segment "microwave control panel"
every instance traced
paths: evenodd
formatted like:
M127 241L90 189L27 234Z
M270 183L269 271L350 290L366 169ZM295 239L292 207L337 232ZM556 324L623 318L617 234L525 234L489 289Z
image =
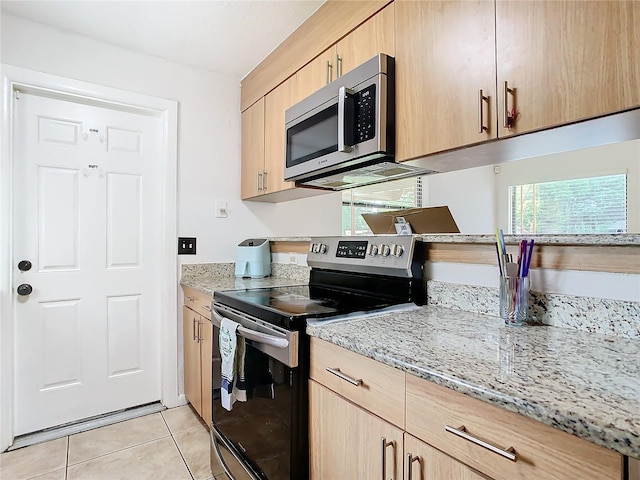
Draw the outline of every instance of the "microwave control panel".
M373 84L359 91L355 95L355 143L357 144L375 138L376 95L376 85Z

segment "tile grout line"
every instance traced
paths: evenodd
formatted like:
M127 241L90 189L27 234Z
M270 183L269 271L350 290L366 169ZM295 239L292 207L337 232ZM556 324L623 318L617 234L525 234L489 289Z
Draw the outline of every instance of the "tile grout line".
M70 440L70 436L68 435L66 439L67 441L66 455L65 464L65 475L64 480L67 480L68 478L68 472L69 464L68 466L69 460L69 456Z
M178 445L173 432L169 426L162 412L160 412L163 420L164 421L166 426L170 433L171 438L174 443L179 454L183 461L192 480L195 480L195 477L188 464L179 446Z

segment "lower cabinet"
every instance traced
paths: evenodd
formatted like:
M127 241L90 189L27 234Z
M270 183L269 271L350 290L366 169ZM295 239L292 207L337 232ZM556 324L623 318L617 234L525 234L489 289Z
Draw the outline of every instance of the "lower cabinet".
M462 463L408 434L405 434L404 441L404 456L405 460L404 475L404 480L420 480L443 479L468 480L486 480L490 478L476 472Z
M212 412L212 334L213 327L211 321L188 307L183 306L183 337L184 359L184 386L186 398L192 405L208 426L211 422Z
M402 477L402 453L403 431L351 403L327 388L312 380L309 382L310 394L310 447L311 451L310 478L317 480L340 479L373 479L382 478L398 480Z
M623 458L620 454L536 421L400 371L370 359L316 338L312 338L310 370L310 452L311 478L315 480L337 479L436 480L550 480L569 479L592 480L623 480ZM630 465L629 470L633 479L635 465Z

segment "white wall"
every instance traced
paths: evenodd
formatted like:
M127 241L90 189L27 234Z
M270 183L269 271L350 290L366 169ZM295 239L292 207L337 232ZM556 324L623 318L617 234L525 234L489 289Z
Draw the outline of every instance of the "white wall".
M178 257L185 263L200 263L234 261L235 245L245 238L264 236L295 236L339 234L341 226L340 194L331 194L279 204L267 204L240 201L240 79L196 69L61 31L3 13L1 20L1 59L4 63L60 76L179 101L178 166L178 235L198 237L198 255ZM214 200L227 200L229 216L224 219L214 218Z

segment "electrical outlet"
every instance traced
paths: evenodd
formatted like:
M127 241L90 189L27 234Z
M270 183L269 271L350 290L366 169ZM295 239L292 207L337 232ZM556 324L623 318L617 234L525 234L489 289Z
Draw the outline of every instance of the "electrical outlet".
M196 237L178 237L178 254L180 255L184 254L195 255L196 253Z

